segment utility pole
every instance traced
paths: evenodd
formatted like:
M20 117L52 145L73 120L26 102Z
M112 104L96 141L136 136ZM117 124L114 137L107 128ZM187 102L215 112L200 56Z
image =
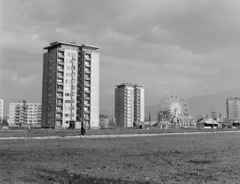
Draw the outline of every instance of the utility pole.
M150 129L151 117L151 113L149 111L149 129Z
M215 113L213 109L212 112L212 130L214 134L214 119L216 112Z

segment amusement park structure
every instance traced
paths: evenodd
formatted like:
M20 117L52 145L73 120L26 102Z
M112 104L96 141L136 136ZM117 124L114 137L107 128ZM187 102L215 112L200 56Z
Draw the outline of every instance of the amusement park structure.
M159 112L158 113L158 119L160 120L160 124L158 124L162 127L169 128L176 128L183 127L189 124L191 119L189 113L190 110L187 102L185 98L178 94L172 94L168 95L162 100L159 108L160 108Z

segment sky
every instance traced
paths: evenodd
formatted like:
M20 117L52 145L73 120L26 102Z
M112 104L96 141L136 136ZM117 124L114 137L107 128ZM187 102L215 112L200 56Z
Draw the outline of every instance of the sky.
M23 100L30 102L41 102L42 84L43 52L47 52L42 49L54 41L73 42L80 44L87 44L101 47L98 51L101 57L100 70L100 109L114 111L114 92L115 86L124 83L144 85L145 91L145 105L157 104L167 95L171 93L178 93L186 98L219 92L240 87L239 83L240 73L240 0L194 0L131 0L125 1L103 0L99 1L89 0L50 0L46 1L32 0L1 0L0 5L0 99L4 99L5 107L4 114L8 113L8 103Z

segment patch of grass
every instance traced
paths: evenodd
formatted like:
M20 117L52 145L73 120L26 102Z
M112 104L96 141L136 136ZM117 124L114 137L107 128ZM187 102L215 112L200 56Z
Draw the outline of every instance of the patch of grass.
M240 134L237 133L233 134L216 134L194 135L181 135L154 137L110 138L106 139L65 139L43 140L8 140L0 141L0 183L42 183L46 184L59 183L126 183L132 184L137 183L143 184L150 183L238 183L240 180L240 140Z

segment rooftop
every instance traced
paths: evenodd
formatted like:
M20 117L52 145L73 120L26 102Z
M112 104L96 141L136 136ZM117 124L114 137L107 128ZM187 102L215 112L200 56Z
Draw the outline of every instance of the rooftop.
M49 48L57 46L63 44L63 45L67 45L71 46L80 47L86 49L95 50L100 49L100 47L96 47L96 46L81 44L83 45L76 44L75 42L65 42L58 41L50 43L50 46L45 47L42 49L49 49Z
M124 84L116 85L117 89L118 88L130 86L135 87L145 87L142 85L140 85L128 83L122 83Z

